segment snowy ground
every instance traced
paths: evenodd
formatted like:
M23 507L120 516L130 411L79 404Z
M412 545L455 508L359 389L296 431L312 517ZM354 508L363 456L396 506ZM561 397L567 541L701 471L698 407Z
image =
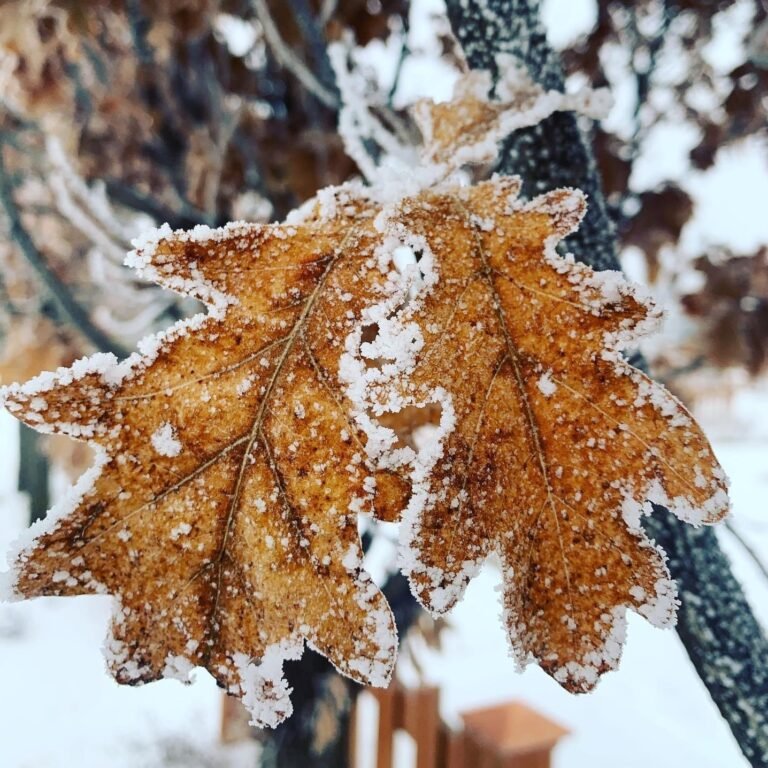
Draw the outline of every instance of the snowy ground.
M6 768L153 768L160 766L253 768L255 758L250 748L223 749L216 744L221 698L211 678L202 670L192 687L168 680L140 688L118 687L106 674L100 653L109 613L109 598L85 597L69 599L44 599L0 607L0 765ZM694 672L674 632L655 630L634 615L630 620L629 639L620 671L606 677L594 694L577 698L564 692L536 667L517 675L498 620L497 574L490 568L472 583L464 601L454 612L443 655L426 658L429 678L443 686L443 716L454 721L460 711L511 698L522 698L574 731L558 749L555 767L668 768L694 764L699 768L725 768L746 766L728 730ZM733 481L734 521L768 562L768 522L764 514L764 500L768 494L768 399L764 392L746 392L728 404L709 402L700 416L724 438L716 441L717 453ZM4 413L0 418L0 464L5 470L0 481L0 548L23 526L24 505L12 488L17 460L13 424ZM768 623L768 583L725 530L721 537L760 617ZM740 427L742 439L728 439ZM739 424L751 412L751 424Z

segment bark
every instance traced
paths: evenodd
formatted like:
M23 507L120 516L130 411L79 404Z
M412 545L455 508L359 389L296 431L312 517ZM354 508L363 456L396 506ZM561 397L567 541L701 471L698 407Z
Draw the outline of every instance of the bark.
M325 658L308 650L299 661L286 663L286 678L293 689L291 696L295 712L274 730L260 732L257 736L262 745L260 768L339 768L348 765L349 717L352 703L362 687L347 678L339 675ZM404 637L421 610L412 595L407 580L398 572L389 578L382 589L393 611L400 638Z
M29 512L30 524L44 518L49 507L49 462L47 457L41 449L42 435L23 424L19 422L19 442L20 458L18 476L18 491L27 493L29 497Z
M745 755L752 765L768 768L768 642L710 528L696 529L680 522L661 508L644 521L647 532L668 553L670 573L677 580L681 605L676 629L695 667ZM572 113L559 113L532 129L518 132L506 143L499 170L521 176L528 196L559 187L579 187L589 195L590 207L580 232L569 239L566 246L578 259L598 269L620 269L615 233L607 214L601 184L591 150ZM556 57L548 44L538 13L539 0L447 0L449 18L471 67L496 70L496 54L512 54L544 87L563 89L563 75Z

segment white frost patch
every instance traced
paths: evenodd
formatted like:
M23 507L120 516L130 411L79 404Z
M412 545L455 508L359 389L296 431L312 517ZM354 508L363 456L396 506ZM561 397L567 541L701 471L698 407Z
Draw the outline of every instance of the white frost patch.
M192 530L192 526L188 522L183 522L173 528L170 532L170 538L175 541L179 539L180 537L189 535Z
M349 571L355 571L361 566L362 562L359 552L359 546L355 543L349 545L347 552L344 555L341 562L344 567Z
M480 571L483 562L465 560L450 582L446 582L446 573L440 569L434 569L433 580L437 582L441 582L441 586L435 587L430 590L429 608L437 614L442 614L451 609L462 596L467 585ZM416 568L411 567L410 572L415 572Z
M551 397L557 390L557 386L552 378L552 371L550 369L540 376L537 382L537 387L542 394L547 397Z
M400 274L405 274L408 268L417 266L417 261L416 256L413 250L407 246L401 245L394 248L391 255L393 265Z
M71 514L93 490L95 483L109 459L105 450L98 445L94 445L95 455L94 463L68 490L57 504L49 510L45 518L37 521L24 531L13 543L7 553L7 562L22 565L26 560L25 553L33 550L39 537L53 531L61 520ZM13 567L9 572L0 575L0 601L16 601L24 598L16 589L18 573Z
M174 427L168 422L164 422L152 435L150 439L153 447L159 455L167 457L174 457L178 456L182 449L182 444L178 439Z
M285 660L296 660L300 658L303 650L303 641L284 641L268 646L260 663L253 662L245 653L234 653L233 658L239 679L239 684L230 687L230 693L241 696L244 705L251 715L250 724L259 727L275 727L292 713L293 709L289 698L291 690L283 676L283 665Z
M165 678L178 680L185 684L192 683L191 674L195 667L195 664L185 657L180 655L173 655L169 653L166 657L162 675Z
M665 576L659 578L655 584L655 594L647 595L641 587L633 587L630 591L640 604L633 608L644 617L654 626L660 628L670 628L676 624L677 612L679 602L675 583L669 578Z
M238 384L236 388L236 391L239 396L246 394L251 389L256 378L256 375L251 374L242 379Z

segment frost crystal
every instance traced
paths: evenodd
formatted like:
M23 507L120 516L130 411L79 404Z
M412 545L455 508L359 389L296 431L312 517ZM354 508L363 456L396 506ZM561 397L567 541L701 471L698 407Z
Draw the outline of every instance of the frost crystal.
M178 439L174 428L170 423L165 422L151 435L151 442L156 452L162 456L171 457L178 456L182 449L181 443Z

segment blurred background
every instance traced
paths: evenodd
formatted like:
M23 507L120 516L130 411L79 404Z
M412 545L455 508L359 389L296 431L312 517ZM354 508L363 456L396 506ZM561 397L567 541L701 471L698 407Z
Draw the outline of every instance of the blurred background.
M322 188L359 174L336 132L341 98L326 46L344 37L351 40L350 58L372 113L393 133L412 135L406 107L420 97L447 99L464 64L440 0L173 0L167 2L21 0L0 2L0 383L23 380L99 349L127 355L139 339L201 309L194 303L142 282L121 263L133 237L166 221L176 228L238 220L276 221ZM561 52L570 88L607 86L616 101L608 118L590 131L628 275L648 287L667 313L663 329L643 347L655 373L700 419L732 481L735 515L718 533L758 617L768 622L768 214L768 4L763 0L542 0L542 12L551 44ZM401 665L402 678L440 686L442 717L455 722L460 711L512 698L523 699L572 730L554 756L557 768L596 766L746 766L737 746L691 666L674 632L656 631L633 614L623 664L588 697L569 696L536 667L516 675L499 621L498 573L488 565L447 622L437 625L414 614ZM169 680L141 688L118 687L105 672L100 652L109 614L109 598L87 597L0 606L0 765L9 768L48 766L257 766L262 745L253 740L220 744L221 695L202 669L191 688ZM0 422L0 551L90 463L87 446L31 433L3 412ZM390 578L396 534L383 524L370 532L369 568L381 584ZM358 739L359 766L373 765L364 727ZM398 748L398 766L409 767L414 752L405 740Z

